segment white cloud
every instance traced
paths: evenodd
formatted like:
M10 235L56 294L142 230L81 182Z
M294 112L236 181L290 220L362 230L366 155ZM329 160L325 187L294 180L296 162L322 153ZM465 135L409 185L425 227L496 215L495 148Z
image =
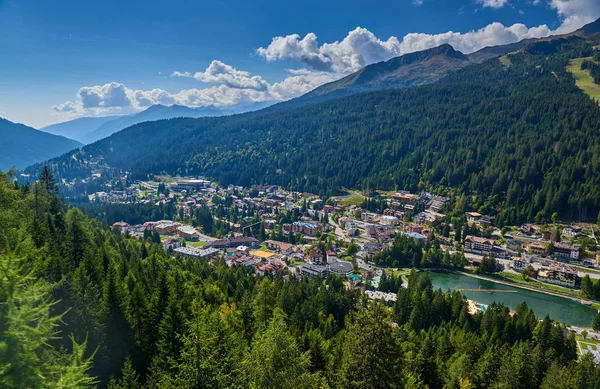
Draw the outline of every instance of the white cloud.
M509 3L509 1L507 0L477 0L477 3L481 4L484 8L488 8L499 9L503 7Z
M567 33L575 30L585 25L586 24L594 21L600 17L600 0L548 0L551 8L555 9L562 20L562 24L556 31L556 33Z
M112 82L101 86L85 87L80 88L77 94L81 102L81 105L85 108L96 108L100 107L104 108L117 107L121 107L130 105L130 100L127 94L127 91L124 85L116 82Z
M317 72L306 69L288 69L290 75L280 82L270 84L259 76L252 76L249 72L238 70L219 61L213 61L205 71L195 73L194 78L202 82L219 83L216 85L201 89L197 88L182 90L176 93L172 93L157 88L149 90L131 89L120 83L114 82L103 85L84 87L77 92L78 101L74 102L69 101L53 107L54 111L61 113L68 113L72 116L79 116L86 115L97 116L109 114L135 112L155 104L169 105L176 104L194 107L214 105L219 106L226 106L244 102L277 101L289 99L305 93L323 84L334 80L336 75L326 72ZM177 77L192 77L190 72L174 72L172 76Z
M452 45L455 49L466 54L476 51L487 46L491 46L512 43L529 38L538 38L550 35L553 32L545 25L529 28L522 24L518 23L511 26L507 27L500 23L494 22L481 29L462 33L449 31L449 32L434 35L432 34L412 33L405 36L402 41L401 48L402 54L406 53L418 51L438 46L445 43Z
M252 89L260 91L268 89L268 83L259 76L250 76L250 72L238 70L229 65L214 59L204 72L197 72L194 74L194 78L199 81L210 83L222 84L233 88L248 89Z
M343 40L319 45L315 33L309 33L302 39L297 33L283 37L274 37L269 46L257 49L257 53L262 56L268 61L291 59L295 60L318 71L326 71L343 74L355 71L369 64L389 59L393 57L438 46L445 43L451 44L454 48L465 53L470 53L487 46L511 43L528 38L537 38L549 35L552 31L545 25L529 28L522 24L517 24L507 27L500 23L496 22L488 25L484 28L463 33L450 31L445 33L439 34L412 33L405 35L402 41L393 36L384 41L376 37L373 33L366 29L358 27L350 32Z
M67 102L53 106L52 108L57 112L72 112L77 110L77 104L74 103L70 101L67 101Z
M424 0L412 0L412 4L417 7L421 6L423 4Z
M174 71L171 75L171 77L192 77L192 74L189 72L184 72Z

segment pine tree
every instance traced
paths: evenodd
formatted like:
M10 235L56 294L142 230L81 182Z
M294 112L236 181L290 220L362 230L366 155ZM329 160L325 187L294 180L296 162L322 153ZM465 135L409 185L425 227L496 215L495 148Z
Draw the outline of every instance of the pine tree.
M21 274L21 261L9 255L0 254L0 387L8 389L15 388L92 388L97 381L86 373L91 367L91 357L85 357L86 342L79 344L72 338L72 353L63 355L55 353L48 344L59 335L57 330L61 317L51 315L52 303L49 298L49 287L44 281L36 280L30 273Z
M284 319L284 313L277 308L265 331L259 332L253 342L252 348L244 360L243 364L249 383L250 388L257 389L310 389L324 387L325 383L319 372L310 374L310 356L308 352L302 354L295 339L288 331Z

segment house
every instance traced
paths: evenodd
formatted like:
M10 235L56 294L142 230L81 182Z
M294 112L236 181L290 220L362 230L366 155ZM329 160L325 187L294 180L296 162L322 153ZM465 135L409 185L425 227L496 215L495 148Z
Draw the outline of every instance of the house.
M427 241L427 237L424 235L419 233L413 232L405 232L402 234L413 239L415 242L423 244Z
M530 235L538 235L541 233L541 229L539 226L531 224L524 224L526 225L522 225L520 230L523 234Z
M466 212L466 216L468 224L475 224L481 226L492 226L494 222L495 218L496 217L485 215L483 215L477 212Z
M190 226L181 226L177 228L177 232L180 237L187 241L198 241L199 239L199 235L195 228L194 228Z
M328 272L338 275L348 276L353 273L354 268L352 264L352 263L344 261L338 261L336 260L327 264Z
M577 269L573 266L567 265L563 263L555 263L557 262L551 264L548 268L544 268L538 271L537 279L540 281L552 284L574 288L576 284L578 278L578 274Z
M112 225L113 228L117 228L119 229L121 233L125 233L129 231L130 231L129 226L126 222L120 221L122 222L117 222Z
M254 248L258 247L259 242L256 238L250 237L237 237L233 238L221 239L209 242L205 246L206 248L211 247L219 249L230 248L237 247L241 245L245 245Z
M331 262L337 261L337 254L334 252L330 250L329 249L326 253L328 263L333 263Z
M542 231L542 238L543 240L552 241L556 240L556 232L552 230L546 230Z
M561 257L566 259L570 259L577 260L579 257L579 247L560 242L553 242L554 252L554 256Z
M435 212L439 212L442 209L450 202L450 198L446 197L439 196L435 196L434 198L430 200L428 204L428 208Z
M491 239L483 238L469 235L464 238L464 246L465 252L488 253L492 251L495 245L495 241Z
M514 258L511 264L511 266L515 271L519 272L523 272L529 265L529 263L523 259L519 258Z
M219 249L211 248L202 249L190 247L178 247L173 250L174 254L178 254L182 257L192 258L197 259L209 259L215 257L219 253Z
M374 221L377 215L377 214L370 212L362 212L361 215L361 220L369 223Z
M567 226L563 228L562 233L564 235L566 235L570 237L574 237L580 234L581 234L582 228L578 226Z
M184 190L188 191L193 189L194 190L199 190L205 188L210 188L210 181L205 180L191 179L186 180L181 180L168 188L179 192Z
M173 234L177 231L177 228L181 225L178 223L176 223L172 221L161 221L156 224L154 229L160 234L162 235Z
M506 243L507 248L514 251L518 251L522 249L522 242L519 241L514 239L508 239Z
M309 261L314 264L323 264L324 259L326 262L326 256L325 258L322 251L318 249L313 249L311 250L310 250L308 255L309 257Z
M273 240L268 240L264 242L264 243L267 248L278 252L287 254L292 252L292 244L282 242Z
M305 235L311 236L315 236L319 230L319 226L315 224L307 222L294 222L291 227L292 227L292 232L299 232Z
M315 277L323 279L326 277L327 273L327 268L325 265L311 264L302 264L300 267L300 271L301 275L309 277Z
M400 191L393 194L392 198L393 200L403 205L408 204L413 205L419 201L420 197L421 196L414 194L412 194L406 191Z
M349 220L351 221L347 221L344 226L345 230L349 230L357 228L355 221Z
M387 225L390 226L394 226L398 224L399 220L396 216L386 215L382 216L381 216L380 220L381 224Z
M177 239L171 238L167 238L163 243L164 250L167 251L171 249L173 249L173 250L180 247L180 243Z
M369 242L364 244L364 249L368 254L374 254L383 250L386 247L382 244L377 242Z
M406 232L413 232L421 234L423 233L423 227L420 226L415 224L405 224L403 227L403 231Z
M537 255L542 255L546 253L546 246L544 243L538 242L530 242L526 247L526 249L529 253Z

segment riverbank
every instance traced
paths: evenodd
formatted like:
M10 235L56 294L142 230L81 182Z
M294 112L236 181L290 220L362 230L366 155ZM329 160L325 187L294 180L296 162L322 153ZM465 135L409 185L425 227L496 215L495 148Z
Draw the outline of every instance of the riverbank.
M600 303L590 300L584 299L574 293L570 293L567 291L561 291L545 288L542 286L532 286L534 285L520 283L510 279L503 277L484 275L466 271L448 271L458 274L489 281L508 286L545 294L560 297L567 298L580 303L584 302L585 304L590 306L597 310L600 310Z
M516 284L495 278L463 272L450 271L436 272L431 272L432 285L435 289L450 290L460 289L462 294L468 299L487 305L497 302L513 310L520 304L524 302L533 310L537 318L541 319L547 316L556 321L568 325L589 329L599 311L591 307L580 303L579 299L574 299L555 293L544 293L536 288L530 288L520 287Z

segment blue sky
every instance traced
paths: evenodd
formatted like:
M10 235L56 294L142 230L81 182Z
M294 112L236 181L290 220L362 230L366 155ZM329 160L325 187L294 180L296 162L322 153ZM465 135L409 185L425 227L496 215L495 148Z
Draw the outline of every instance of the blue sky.
M487 45L510 43L521 39L571 31L600 17L600 0L489 0L305 1L294 3L266 0L248 2L224 1L67 1L0 0L0 116L36 127L80 117L131 113L156 103L194 106L235 104L241 102L288 99L371 63L448 42L462 52L471 52Z

